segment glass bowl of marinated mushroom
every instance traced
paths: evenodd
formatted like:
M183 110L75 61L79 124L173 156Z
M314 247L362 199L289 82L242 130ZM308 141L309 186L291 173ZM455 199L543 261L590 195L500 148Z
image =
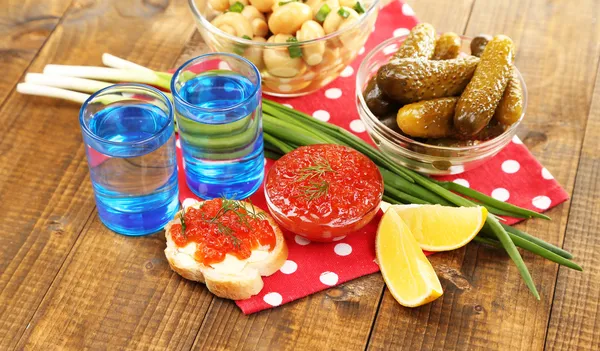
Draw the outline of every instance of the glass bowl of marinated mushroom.
M353 61L373 30L379 9L379 0L308 0L304 2L291 0L187 0L200 33L206 43L212 51L233 53L243 56L255 64L261 73L264 93L275 96L288 97L305 95L314 92L337 78L344 68Z
M511 39L503 35L492 37L486 35L470 38L451 33L437 34L431 25L424 23L418 25L407 35L388 39L368 53L357 72L356 85L356 104L361 119L369 135L380 150L402 165L421 172L434 175L458 174L479 166L494 156L512 140L524 116L527 102L527 93L524 80L514 65L514 45Z

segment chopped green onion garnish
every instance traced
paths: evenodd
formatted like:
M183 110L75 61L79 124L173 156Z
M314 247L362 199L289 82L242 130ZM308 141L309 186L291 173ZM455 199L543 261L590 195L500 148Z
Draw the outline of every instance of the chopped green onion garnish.
M350 14L348 11L343 8L340 8L337 13L342 17L344 18L348 18Z
M327 4L323 4L325 5L322 5L315 17L318 22L323 22L327 16L331 11L331 9Z
M302 57L302 53L301 48L297 45L291 45L288 47L288 51L291 58L297 58ZM286 42L291 43L297 43L298 41L296 37L291 37L286 40Z
M299 0L290 0L286 1L282 1L278 3L280 7L281 6L288 4L292 2L296 2Z
M234 12L241 13L244 8L244 3L243 5L240 1L236 2L232 5L230 6L229 11L230 12Z
M360 14L365 13L365 10L360 1L357 1L353 8L356 12Z
M252 40L252 38L246 35L243 35L242 38L248 40Z

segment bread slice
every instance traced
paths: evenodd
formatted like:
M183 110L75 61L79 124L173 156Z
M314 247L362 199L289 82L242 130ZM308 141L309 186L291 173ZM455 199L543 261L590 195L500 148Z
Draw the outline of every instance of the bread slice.
M166 257L172 269L184 278L206 284L207 288L214 294L220 297L235 300L247 299L259 293L263 287L262 276L270 276L282 267L288 257L288 249L283 234L271 216L257 207L253 208L258 213L263 213L272 227L276 237L276 244L272 251L268 251L268 247L260 247L252 252L248 259L240 260L235 256L227 254L224 261L207 266L195 260L196 243L190 243L184 247L179 247L174 243L170 230L173 224L180 223L181 211L176 215L174 220L167 224L165 231L167 246L165 250ZM197 202L189 207L199 208L203 202ZM251 209L251 203L242 202L246 209Z

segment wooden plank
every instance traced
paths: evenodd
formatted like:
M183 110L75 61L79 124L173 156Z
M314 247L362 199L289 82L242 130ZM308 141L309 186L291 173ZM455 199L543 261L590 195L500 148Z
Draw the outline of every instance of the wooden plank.
M597 216L600 212L600 160L598 144L600 137L600 80L596 79L596 83L592 106L586 129L575 185L565 238L564 248L574 253L584 268L584 273L577 273L561 267L558 275L545 349L552 350L600 350L600 268L598 264L600 260L600 239L597 235L600 231L600 220Z
M459 34L463 33L470 17L473 4L475 0L409 0L403 1L412 8L420 22L427 22L433 24L438 32L452 31Z
M233 302L217 298L213 300L202 327L198 333L193 350L233 349L242 350L363 350L378 304L383 282L379 274L373 274L321 292L280 307L245 317Z
M288 350L292 349L305 350L363 350L367 341L384 285L380 275L376 274L358 279L328 290L280 307L244 317L236 306L231 302L220 299L214 299L196 339L193 349L200 350L218 349L267 350ZM445 1L433 6L434 1L411 1L421 21L434 21L429 17L442 21L448 30L462 32L466 24L470 7L470 2ZM184 57L194 56L194 50L190 49L184 51ZM456 16L454 21L450 16Z
M54 30L73 0L40 1L22 0L4 0L0 14L0 60L3 72L0 76L0 107L35 57L47 39Z
M32 321L17 348L36 349L60 348L69 349L167 349L190 349L213 295L202 285L182 279L170 269L163 253L165 242L164 233L134 238L116 234L105 228L95 214L91 225L85 229Z
M518 133L535 155L568 191L572 190L586 121L600 52L597 42L600 27L594 17L600 10L595 1L574 1L567 4L540 0L522 1L484 1L478 0L475 4L466 33L471 36L481 33L505 33L514 39L518 48L516 63L528 82L529 100L525 123ZM445 294L432 304L416 309L401 308L386 290L370 342L370 349L491 349L508 350L515 349L534 350L543 349L558 267L554 264L529 254L524 254L524 259L531 272L542 297L542 301L536 301L526 288L515 267L502 251L470 243L465 249L454 252L434 255L432 261L442 278ZM569 204L556 207L548 213L554 221L531 220L519 227L558 246L562 244ZM570 276L584 277L569 271Z
M12 94L0 111L0 212L0 233L3 243L0 249L0 349L9 349L16 344L24 331L42 331L47 325L29 325L30 321L93 210L94 204L77 117L79 106L63 101ZM162 69L168 68L175 60L194 29L185 0L166 3L158 2L116 1L77 1L45 45L31 67L31 71L40 72L46 63L100 64L100 56L105 50L135 60L142 64ZM104 233L103 244L110 247L114 243L110 234ZM105 262L97 260L95 269L100 269ZM113 260L110 255L102 260Z

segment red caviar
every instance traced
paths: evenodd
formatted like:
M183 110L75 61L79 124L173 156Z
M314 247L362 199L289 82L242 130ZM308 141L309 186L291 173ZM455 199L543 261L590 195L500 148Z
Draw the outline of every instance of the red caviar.
M174 224L171 228L171 233L174 243L181 248L193 241L197 244L195 259L206 265L223 261L226 254L231 254L241 260L249 258L252 251L261 246L268 246L270 251L276 246L276 237L272 227L266 218L260 214L257 207L253 212L245 209L242 202L233 200L214 199L205 201L198 208L192 207L186 209L182 224Z
M316 241L329 241L360 229L375 217L383 195L383 179L376 165L368 158L352 148L338 145L323 144L301 147L285 155L274 164L266 177L265 186L265 193L270 212L279 224L295 233Z

